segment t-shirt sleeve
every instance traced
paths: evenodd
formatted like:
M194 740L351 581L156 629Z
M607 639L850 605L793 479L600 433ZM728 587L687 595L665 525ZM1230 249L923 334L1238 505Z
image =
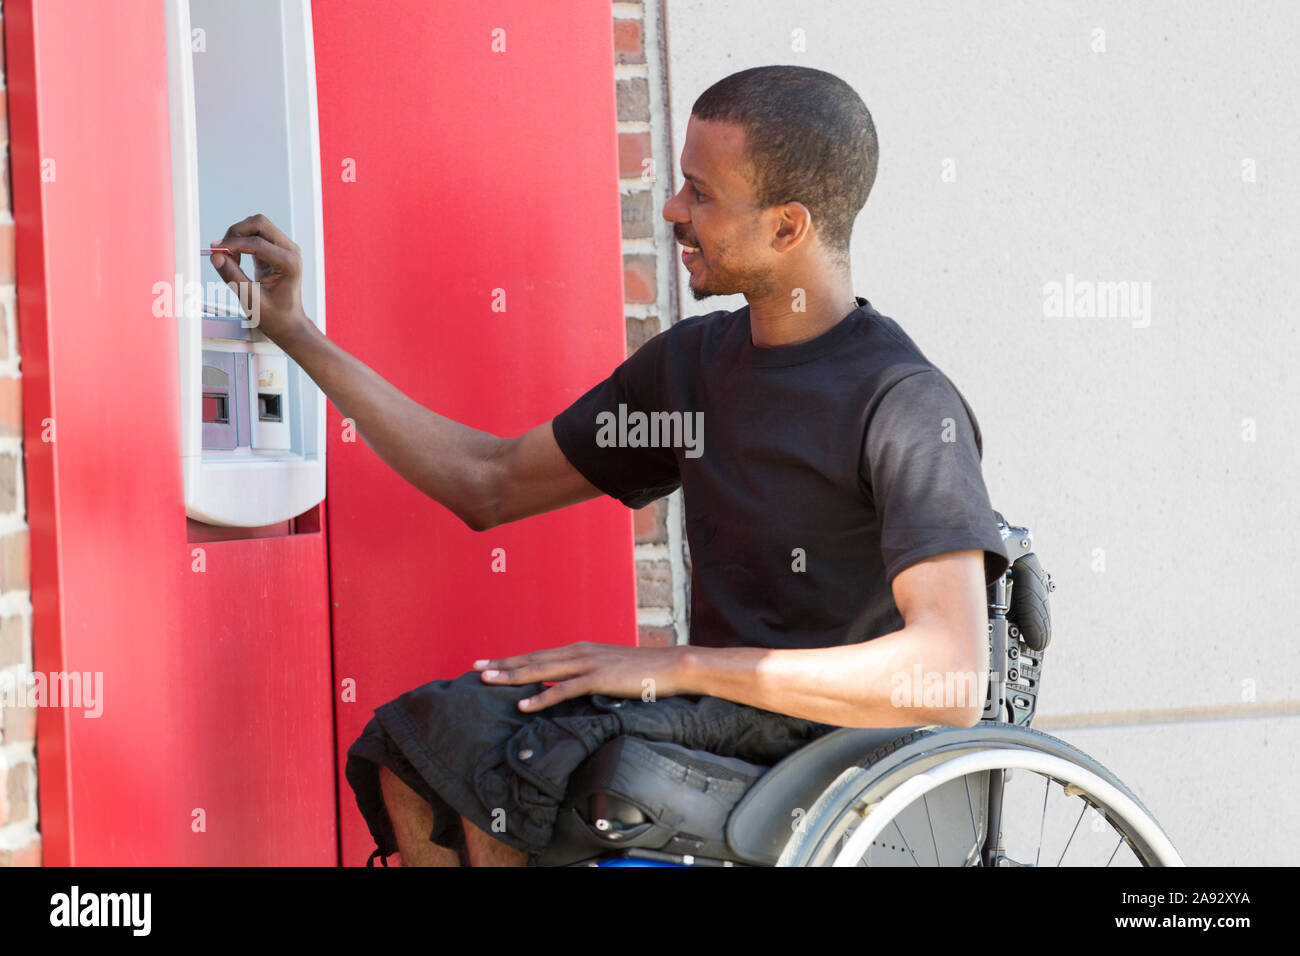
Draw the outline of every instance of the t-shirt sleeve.
M1009 564L981 470L982 444L976 419L950 380L939 370L927 369L907 375L887 389L868 422L863 455L863 474L881 524L881 542L887 582L890 586L898 573L925 558L957 550L984 549L986 586L1003 575Z
M669 447L637 447L634 443L617 441L620 421L635 412L670 411L663 398L664 368L662 364L670 329L646 342L606 378L553 418L552 427L558 446L578 471L601 491L635 510L680 488L681 480L674 450Z

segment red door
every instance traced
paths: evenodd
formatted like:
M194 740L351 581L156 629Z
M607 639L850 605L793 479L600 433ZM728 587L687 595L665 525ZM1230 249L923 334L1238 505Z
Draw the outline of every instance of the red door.
M402 0L374 7L341 0L313 3L324 181L328 334L417 401L456 421L500 435L516 435L553 416L611 371L625 355L612 23L608 6L595 3L436 3ZM355 681L355 700L339 701L337 751L343 862L361 864L374 847L342 772L345 753L377 706L418 684L470 670L473 659L588 639L630 644L636 642L632 513L611 498L476 534L387 468L363 442L344 442L338 413L331 409L328 457L329 541L336 691Z
M10 0L4 10L17 266L35 673L87 676L98 700L38 709L37 743L43 860L52 865L333 864L338 858L326 543L322 530L225 541L205 541L186 522L181 466L176 318L155 313L157 282L172 282L175 272L164 5L156 0Z

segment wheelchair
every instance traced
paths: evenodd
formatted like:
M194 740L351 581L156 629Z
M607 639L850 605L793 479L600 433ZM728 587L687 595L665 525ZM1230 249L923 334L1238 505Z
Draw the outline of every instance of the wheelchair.
M990 668L984 714L975 727L836 728L769 767L625 735L608 742L573 773L549 846L531 862L542 866L1183 866L1182 858L1153 816L1113 773L1068 743L1031 728L1051 631L1048 594L1056 588L1033 551L1030 529L1011 525L994 512L1011 565L988 589Z

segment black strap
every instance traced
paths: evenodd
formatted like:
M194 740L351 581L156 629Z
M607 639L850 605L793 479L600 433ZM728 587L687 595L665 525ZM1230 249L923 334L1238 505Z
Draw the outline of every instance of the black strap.
M377 847L376 850L371 853L367 860L366 865L368 867L374 867L374 858L378 857L384 867L388 867L386 856L383 856L382 849Z

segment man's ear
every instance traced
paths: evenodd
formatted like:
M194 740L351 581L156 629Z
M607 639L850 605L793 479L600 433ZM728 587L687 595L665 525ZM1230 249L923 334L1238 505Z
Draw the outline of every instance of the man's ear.
M780 216L778 229L772 245L774 251L785 253L802 242L809 241L813 238L812 230L813 226L811 211L803 204L795 200L781 205L778 209Z

